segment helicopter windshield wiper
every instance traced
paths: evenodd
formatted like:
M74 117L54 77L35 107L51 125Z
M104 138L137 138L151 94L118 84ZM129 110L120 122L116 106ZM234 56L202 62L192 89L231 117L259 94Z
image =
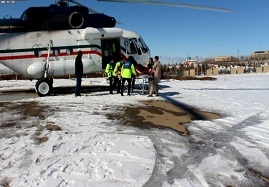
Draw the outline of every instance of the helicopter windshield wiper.
M169 6L180 7L187 8L198 9L209 10L216 11L229 12L233 12L233 10L224 8L212 7L208 6L204 6L188 4L177 3L165 2L156 1L144 0L98 0L96 1L113 2L131 3L152 4L157 5Z

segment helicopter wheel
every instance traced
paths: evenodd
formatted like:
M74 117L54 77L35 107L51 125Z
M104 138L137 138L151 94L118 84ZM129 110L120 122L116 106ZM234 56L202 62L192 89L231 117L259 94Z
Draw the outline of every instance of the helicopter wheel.
M51 79L41 79L37 81L36 86L36 90L37 94L41 97L48 96L51 94L52 90L52 86L53 80Z

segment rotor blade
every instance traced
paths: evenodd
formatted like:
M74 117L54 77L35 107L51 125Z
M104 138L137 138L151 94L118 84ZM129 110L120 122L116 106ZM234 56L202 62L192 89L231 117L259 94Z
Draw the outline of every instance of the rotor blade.
M73 2L71 3L75 4L79 6L83 6L86 7L86 6L80 3L75 0L69 0L69 2ZM90 12L94 13L98 13L98 12L94 10L87 7L89 11Z
M229 9L213 7L205 6L196 5L188 4L177 3L163 2L156 1L144 0L98 0L96 1L113 2L131 3L152 4L157 5L169 6L180 7L187 8L198 9L209 10L216 11L229 12L233 12L233 10Z
M69 0L69 2L73 2L72 3L77 5L86 7L86 6L80 3L75 0ZM94 13L100 13L96 11L87 7L89 11L89 12ZM119 24L121 24L121 22L115 21Z

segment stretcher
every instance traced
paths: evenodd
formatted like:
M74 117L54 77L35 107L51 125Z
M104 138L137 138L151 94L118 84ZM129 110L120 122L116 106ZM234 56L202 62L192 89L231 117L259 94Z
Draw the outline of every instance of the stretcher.
M135 83L134 88L139 89L141 92L141 94L145 94L148 89L148 80L149 76L145 74L143 74L138 76L137 76L135 80Z

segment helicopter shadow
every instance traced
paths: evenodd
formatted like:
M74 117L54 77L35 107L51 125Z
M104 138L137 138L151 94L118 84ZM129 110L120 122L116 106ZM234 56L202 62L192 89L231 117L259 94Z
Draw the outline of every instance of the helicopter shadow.
M81 93L85 93L102 92L109 91L109 86L82 86L80 91ZM75 88L74 86L70 86L64 87L60 86L62 87L54 87L52 93L52 95L67 94L75 93Z
M205 117L198 113L198 109L195 108L185 103L179 101L173 98L170 97L172 96L176 96L181 94L178 92L165 92L167 93L162 93L158 95L167 101L180 108L184 110L190 114L197 120L205 120Z
M160 84L158 85L159 89L171 88L170 87L170 86L162 84L161 86Z
M166 92L164 93L159 93L159 96L164 98L165 99L168 97L180 95L182 93L178 92Z

